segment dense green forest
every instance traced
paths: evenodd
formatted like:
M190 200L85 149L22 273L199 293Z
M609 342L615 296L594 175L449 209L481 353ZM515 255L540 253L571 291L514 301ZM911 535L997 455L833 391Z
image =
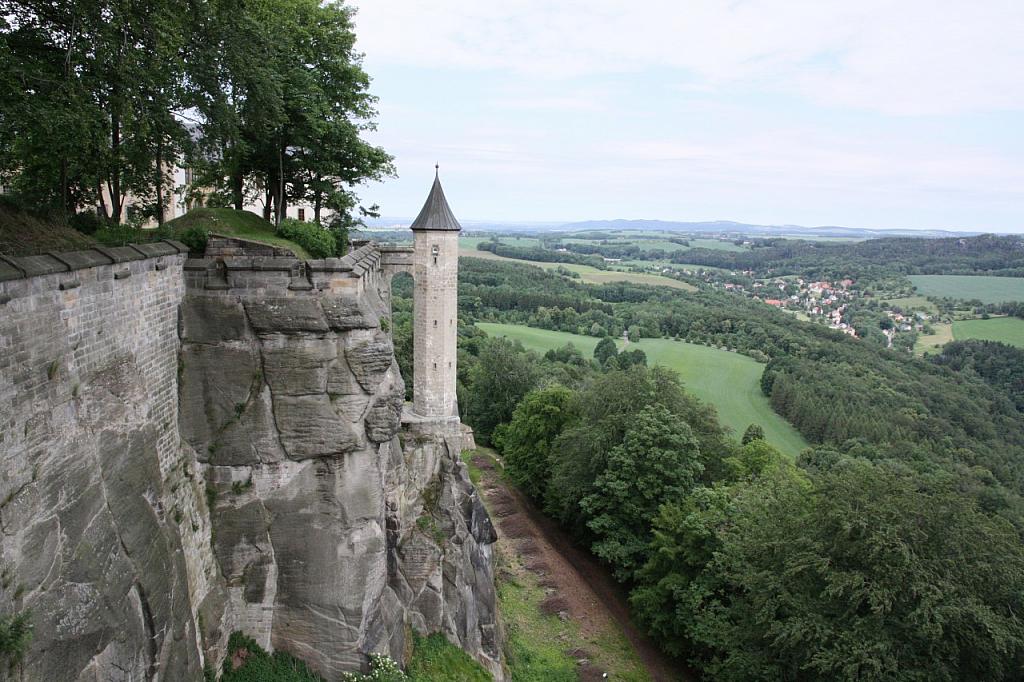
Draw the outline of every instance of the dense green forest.
M635 615L666 650L689 661L711 679L897 679L902 680L1015 679L1024 655L1024 624L1019 620L1024 584L1024 506L1024 423L1014 392L1018 364L1003 348L924 360L878 347L730 294L705 291L686 293L634 284L589 285L529 265L461 260L459 398L464 420L503 454L510 478L608 565L630 594ZM688 394L675 375L602 342L589 358L570 346L539 357L502 338L489 339L471 324L476 320L511 322L605 337L623 333L670 337L735 349L766 363L762 386L774 406L814 445L793 462L759 438L756 424L741 438L722 429L713 410ZM395 332L406 328L397 314Z
M680 262L740 270L753 270L778 274L802 274L814 277L865 277L882 270L910 274L983 274L1009 276L1024 276L1024 239L1018 236L983 235L978 237L933 239L905 238L888 238L836 243L781 239L758 240L754 249L746 251L725 251L696 248L674 256Z

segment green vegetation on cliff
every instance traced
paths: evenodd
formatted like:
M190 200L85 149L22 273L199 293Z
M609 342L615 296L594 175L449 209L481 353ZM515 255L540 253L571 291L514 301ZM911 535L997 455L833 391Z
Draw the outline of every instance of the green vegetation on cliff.
M486 682L493 678L487 671L463 651L451 643L439 632L426 637L413 634L412 654L405 673L388 657L373 655L370 663L371 671L367 676L356 673L345 674L342 679L353 682L437 682L443 680L466 682ZM231 636L221 682L325 682L324 678L311 671L304 662L282 651L268 654L253 640L237 632ZM208 671L207 677L212 677L212 671Z

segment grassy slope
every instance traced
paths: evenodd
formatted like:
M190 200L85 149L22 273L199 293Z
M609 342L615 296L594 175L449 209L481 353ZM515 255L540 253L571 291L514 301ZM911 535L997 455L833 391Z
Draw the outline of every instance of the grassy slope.
M788 455L794 456L809 445L794 428L773 410L760 389L760 379L764 366L743 355L698 345L664 339L644 339L628 346L644 350L650 364L660 364L678 372L688 390L702 400L715 406L723 424L733 429L738 438L750 423L759 423L764 429L767 441ZM567 333L543 330L517 325L478 323L490 335L507 337L520 340L526 348L542 352L572 343L590 358L598 339Z
M508 258L496 255L490 252L473 250L462 248L460 252L460 258L479 258L487 260L497 260L536 266L546 269L556 269L560 266L580 274L583 282L599 284L620 281L664 286L693 292L696 288L687 283L658 275L601 270L590 266L564 263L547 263Z
M509 540L500 535L496 550L498 605L506 635L505 652L510 682L574 682L579 679L577 661L566 652L579 648L586 651L597 665L609 671L611 678L631 682L648 682L649 678L635 651L619 629L605 630L589 635L582 632L578 624L571 620L563 621L556 615L546 615L541 609L542 602L551 594L541 583L541 577L526 568ZM489 448L479 448L494 464L494 470L484 473L471 464L474 451L462 452L462 459L469 466L471 478L477 484L486 476L503 475L501 466ZM454 680L461 678L438 678Z
M432 682L438 680L457 680L465 682L487 682L493 678L483 667L462 650L447 640L443 634L436 633L427 637L415 636L413 654L407 672L413 682Z
M274 225L254 213L226 208L197 208L190 211L185 215L167 222L167 226L175 230L183 230L192 227L201 227L209 231L291 249L300 259L310 259L309 254L300 246L289 240L276 236Z
M23 256L39 254L51 251L58 252L85 249L97 245L94 240L72 228L46 219L34 216L0 204L0 254L11 256Z
M998 317L985 320L979 319L973 320L955 321L952 326L953 336L956 340L975 339L998 341L1011 345L1024 348L1024 319L1013 317Z
M447 640L443 634L436 633L427 637L414 635L412 655L406 671L411 682L436 682L442 680L465 682L487 682L493 678L483 667L462 650ZM236 670L225 672L221 682L327 682L324 678L309 670L302 661L282 653L269 654L258 647L251 639L247 644L250 654L244 665ZM239 647L239 640L233 639L234 646Z
M1024 278L1008 277L941 275L913 275L908 277L920 294L970 300L977 299L985 303L999 303L1009 301L1024 301Z

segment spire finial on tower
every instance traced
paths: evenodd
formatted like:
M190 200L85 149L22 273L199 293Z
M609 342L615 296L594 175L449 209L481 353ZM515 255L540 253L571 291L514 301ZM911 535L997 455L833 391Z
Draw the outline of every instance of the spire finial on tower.
M413 231L425 230L460 231L461 227L456 219L447 203L439 178L439 164L435 163L435 179L427 199L419 214L410 226Z

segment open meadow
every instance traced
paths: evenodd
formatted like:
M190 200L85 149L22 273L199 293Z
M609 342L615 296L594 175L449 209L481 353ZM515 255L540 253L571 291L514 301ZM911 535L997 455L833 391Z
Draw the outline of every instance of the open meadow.
M531 265L549 270L554 270L560 267L580 274L580 280L587 283L598 284L613 282L628 282L658 286L664 286L687 291L696 291L696 287L688 283L659 275L644 273L636 273L611 270L601 270L591 266L567 263L550 263L530 261L499 256L488 251L469 250L464 248L460 250L460 258L478 258Z
M749 424L758 422L764 429L767 441L787 455L795 456L808 444L790 424L772 410L768 400L760 390L760 378L765 366L746 356L710 347L665 339L644 339L628 345L629 349L641 348L646 354L650 365L658 364L674 370L679 374L687 390L702 400L715 406L723 424L731 428L738 439ZM492 336L504 336L521 342L524 347L541 353L572 343L587 357L592 357L598 338L509 324L477 323L479 327Z
M1013 277L945 275L912 275L908 277L916 288L919 294L926 296L947 297L968 300L976 299L986 303L994 304L1012 301L1024 301L1024 278Z
M1011 345L1024 348L1024 320L1016 317L994 317L987 320L981 319L955 321L952 326L953 337L957 340L976 339L998 341Z

